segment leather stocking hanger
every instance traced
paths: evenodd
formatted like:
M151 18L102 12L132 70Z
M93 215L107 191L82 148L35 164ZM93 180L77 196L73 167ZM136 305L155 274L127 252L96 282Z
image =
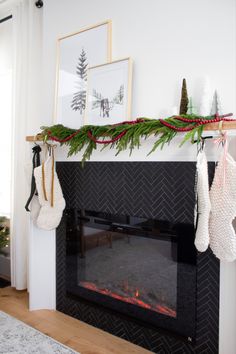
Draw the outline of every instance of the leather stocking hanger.
M39 166L40 166L40 156L41 148L40 146L36 144L32 149L33 153L32 164L32 169L31 186L31 190L30 195L26 203L25 207L26 211L30 212L29 206L35 194L37 195L35 178L34 175L34 169Z

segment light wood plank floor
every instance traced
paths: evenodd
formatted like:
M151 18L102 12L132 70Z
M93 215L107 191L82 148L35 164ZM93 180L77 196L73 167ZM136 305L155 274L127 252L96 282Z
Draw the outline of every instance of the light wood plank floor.
M24 322L51 337L83 354L150 354L151 352L112 335L66 315L57 311L46 310L28 311L28 296L26 291L17 291L9 287L7 288L0 289L0 310L5 312Z

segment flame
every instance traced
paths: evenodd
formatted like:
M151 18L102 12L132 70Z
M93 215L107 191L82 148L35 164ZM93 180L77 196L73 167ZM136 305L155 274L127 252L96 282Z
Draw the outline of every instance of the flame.
M157 304L153 306L145 302L139 298L137 297L140 297L140 293L138 289L136 289L135 293L135 297L127 295L128 296L123 296L113 292L111 290L107 289L102 289L98 288L95 284L91 282L81 281L79 285L90 290L95 291L104 295L112 297L115 299L135 305L139 306L146 309L166 315L172 317L176 318L176 311L163 304Z

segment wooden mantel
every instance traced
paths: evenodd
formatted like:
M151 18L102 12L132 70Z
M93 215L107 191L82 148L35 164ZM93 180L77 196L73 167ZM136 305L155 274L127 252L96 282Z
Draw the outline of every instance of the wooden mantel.
M223 131L234 130L236 129L236 120L234 121L222 121L222 126L221 128ZM209 123L204 126L204 131L219 131L219 124L218 122L216 123ZM43 138L41 134L37 134L36 136L26 136L26 141L30 142L43 141Z
M43 141L43 136L40 134L35 135L37 136L26 136L26 141L31 142Z

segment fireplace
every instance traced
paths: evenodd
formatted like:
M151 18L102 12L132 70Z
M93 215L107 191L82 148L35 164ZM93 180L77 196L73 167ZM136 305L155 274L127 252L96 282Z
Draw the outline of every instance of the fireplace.
M57 230L57 309L128 340L143 346L158 353L162 345L173 353L181 348L182 352L197 353L202 346L213 353L217 352L218 342L218 314L216 310L219 299L219 263L211 253L197 254L194 245L194 185L195 163L126 163L99 162L89 163L83 169L80 163L57 163L57 170L62 186L67 205L62 221ZM213 173L213 165L210 164L210 179ZM212 323L216 325L211 334Z
M194 229L188 224L173 223L129 215L125 216L86 210L76 210L72 209L65 212L67 227L66 260L67 293L119 312L146 323L171 330L192 340L195 336L196 252L193 245Z

